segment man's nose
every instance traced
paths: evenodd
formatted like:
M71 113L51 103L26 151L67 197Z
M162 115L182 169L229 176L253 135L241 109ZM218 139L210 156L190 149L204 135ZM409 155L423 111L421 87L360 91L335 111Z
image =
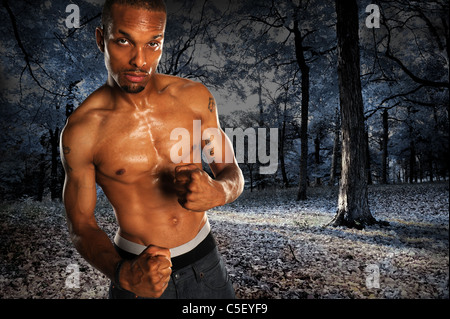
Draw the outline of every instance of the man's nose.
M131 60L130 59L130 64L137 68L142 68L146 63L146 58L145 53L143 48L135 48L133 51L133 56Z

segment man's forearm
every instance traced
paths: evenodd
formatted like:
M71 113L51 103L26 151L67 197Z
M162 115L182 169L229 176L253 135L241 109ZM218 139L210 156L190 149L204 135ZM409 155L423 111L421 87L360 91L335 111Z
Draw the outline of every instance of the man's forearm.
M223 205L230 203L237 199L242 192L244 188L244 180L242 172L238 166L228 166L221 171L216 177L215 180L221 183L223 187L224 191L225 197Z
M72 241L75 247L85 260L108 277L110 279L114 281L114 277L116 265L121 259L121 258L114 248L109 238L104 231L98 228L89 228L75 233L72 230L71 235Z

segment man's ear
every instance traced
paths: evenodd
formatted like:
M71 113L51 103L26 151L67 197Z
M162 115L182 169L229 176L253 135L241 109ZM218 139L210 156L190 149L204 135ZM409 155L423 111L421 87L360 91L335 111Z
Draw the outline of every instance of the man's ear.
M96 29L96 39L97 45L100 51L102 52L106 51L105 50L104 32L102 28L98 27Z

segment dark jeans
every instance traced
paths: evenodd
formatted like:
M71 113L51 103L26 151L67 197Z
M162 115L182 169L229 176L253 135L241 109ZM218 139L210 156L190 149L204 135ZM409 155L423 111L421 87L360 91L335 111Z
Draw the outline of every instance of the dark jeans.
M173 271L168 286L160 298L163 299L234 299L235 295L233 287L231 283L224 263L216 247L203 257L197 261L189 265ZM144 299L129 291L120 288L111 283L109 293L109 299Z

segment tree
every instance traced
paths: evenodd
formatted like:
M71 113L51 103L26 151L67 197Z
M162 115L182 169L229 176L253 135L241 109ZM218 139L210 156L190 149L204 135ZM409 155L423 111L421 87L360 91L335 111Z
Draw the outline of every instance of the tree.
M288 0L266 2L252 1L243 6L244 20L250 23L245 27L255 31L255 36L249 36L248 33L244 33L246 46L254 47L263 52L257 62L258 66L265 61L270 62L269 67L274 68L276 73L283 74L284 79L280 82L293 78L292 83L296 85L298 89L297 96L291 101L299 100L298 109L300 125L297 125L300 139L299 182L297 200L305 200L308 181L308 160L309 142L308 127L310 119L311 77L311 68L324 57L334 50L328 46L327 35L329 27L323 17L331 16L323 13L330 8L319 1L298 1ZM319 24L324 27L317 28Z
M19 197L23 195L34 196L40 201L48 188L52 199L60 199L63 182L63 171L59 157L59 136L67 118L93 90L105 82L106 71L101 53L96 46L94 33L95 27L100 26L101 6L87 1L79 1L81 15L79 28L68 27L61 18L67 16L66 9L67 3L59 1L48 1L35 4L28 1L15 1L1 0L0 5L0 14L2 18L0 44L2 50L1 65L3 71L0 77L2 110L0 120L1 140L0 152L3 160L0 166L0 175L3 179L0 183L0 197L9 196ZM207 11L195 20L197 10L193 0L169 1L169 9L181 7L191 9L171 16L174 31L168 34L167 44L168 50L161 64L163 70L168 66L172 67L169 73L211 82L216 79L212 77L204 78L208 73L207 66L192 62L194 52L202 51L206 52L200 44L209 43L213 35L205 36L206 24L215 21L205 18L209 16L221 18L211 12L215 6L209 6ZM174 32L183 33L179 30L191 30L182 36L172 36ZM187 18L188 13L193 15L192 19ZM185 24L179 26L179 21Z
M340 116L334 112L339 98L334 5L320 0L245 1L227 0L166 0L169 12L163 55L158 72L199 80L211 89L220 107L220 118L230 113L237 122L230 127L253 128L279 128L279 170L272 176L258 174L259 163L241 162L248 184L257 187L281 184L285 187L299 186L297 193L303 195L312 176L325 181L329 174L331 185L340 177L341 139ZM38 2L1 0L0 5L1 26L0 41L2 49L0 83L0 157L0 198L15 198L25 195L40 199L49 192L58 199L63 171L58 159L57 139L66 119L94 89L104 83L106 75L102 55L96 47L93 30L100 24L101 4L96 1L78 1L81 15L79 28L69 28L65 23L67 2L44 1ZM436 180L449 176L448 117L449 110L448 59L449 31L448 0L413 1L407 0L374 0L380 9L380 28L366 28L364 7L360 8L359 30L361 83L367 144L365 150L367 168L371 168L374 183ZM246 112L231 113L235 109Z
M366 112L366 125L369 129L369 137L375 142L371 151L378 147L378 155L371 159L378 158L380 183L388 182L391 176L389 170L396 171L395 165L403 166L409 181L416 180L413 176L417 174L417 180L421 180L423 176L431 181L434 177L448 175L448 114L449 110L448 97L448 53L449 35L448 0L434 0L422 2L414 2L407 0L397 0L391 1L379 0L374 2L379 6L381 15L380 29L360 27L362 81L364 102L368 108ZM372 117L376 113L380 116Z
M217 70L217 66L215 66L210 62L212 49L218 32L217 27L217 23L224 17L217 9L215 4L207 0L200 1L188 0L168 0L166 2L168 13L163 56L158 67L160 73L183 77L201 81L215 86L219 80L213 76Z
M358 10L356 0L336 0L337 26L338 52L338 72L340 99L342 139L342 166L337 213L331 222L332 226L344 226L360 228L377 222L370 212L368 201L366 159L366 144L363 108L360 75L360 60L358 28Z

